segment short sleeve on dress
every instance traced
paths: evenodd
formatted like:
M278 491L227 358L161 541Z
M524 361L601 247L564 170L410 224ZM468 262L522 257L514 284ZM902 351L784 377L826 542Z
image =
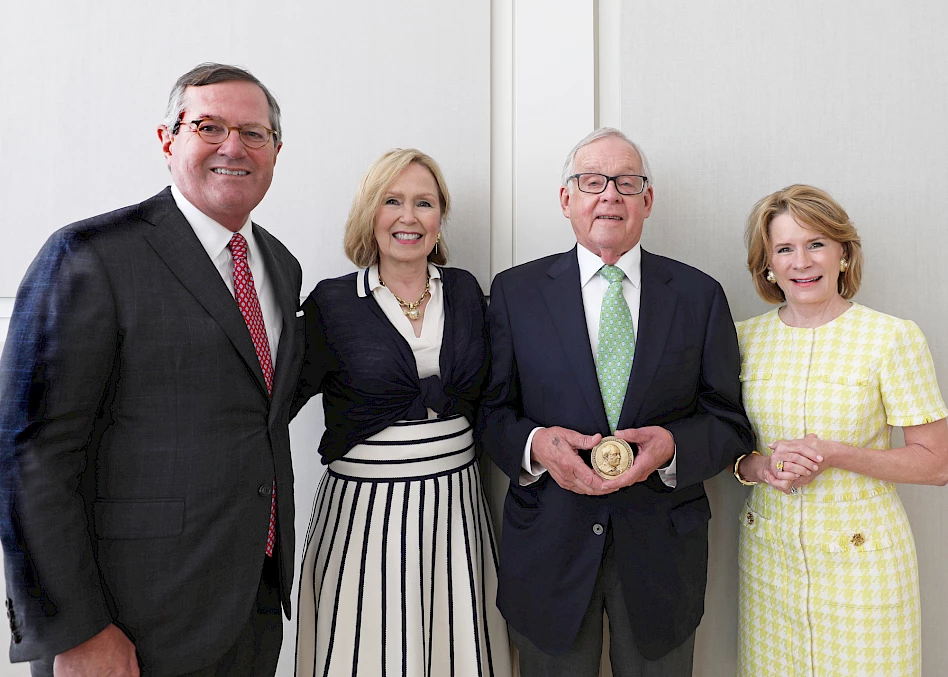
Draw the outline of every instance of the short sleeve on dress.
M881 392L887 423L892 426L906 427L933 422L948 417L948 412L938 386L933 361L924 336L917 325L910 321L896 322L888 352L883 362L879 375Z

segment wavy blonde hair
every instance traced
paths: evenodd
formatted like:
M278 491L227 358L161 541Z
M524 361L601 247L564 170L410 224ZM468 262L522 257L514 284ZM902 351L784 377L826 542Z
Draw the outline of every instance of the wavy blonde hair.
M838 291L844 299L852 299L860 287L864 261L860 238L846 211L825 191L808 185L794 184L765 197L756 204L748 218L745 233L745 242L747 249L747 267L751 275L758 295L769 303L777 304L786 301L785 293L776 285L766 280L771 246L769 227L774 218L782 214L788 214L798 223L842 245L845 256L849 263L848 269L840 274L838 280Z
M378 262L379 250L374 231L376 215L384 199L385 192L403 170L413 163L417 163L430 171L437 185L441 212L441 225L445 225L450 209L450 197L443 174L438 165L431 157L414 148L390 150L371 164L360 182L345 225L344 238L344 249L347 256L357 267L364 268ZM442 235L436 254L433 249L428 255L428 260L437 265L444 265L448 259L448 249Z

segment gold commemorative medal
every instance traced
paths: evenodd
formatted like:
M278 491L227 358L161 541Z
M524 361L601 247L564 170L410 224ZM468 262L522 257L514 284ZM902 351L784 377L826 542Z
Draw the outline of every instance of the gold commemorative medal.
M614 436L606 436L591 452L591 466L603 479L616 479L632 466L634 459L633 451L629 443L622 439Z

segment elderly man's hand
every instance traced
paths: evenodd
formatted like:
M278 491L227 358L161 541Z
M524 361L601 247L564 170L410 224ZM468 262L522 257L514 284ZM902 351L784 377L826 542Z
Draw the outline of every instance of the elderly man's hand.
M576 493L593 495L603 493L603 481L590 467L585 464L580 454L593 447L601 441L601 435L584 435L572 430L560 427L538 429L532 440L531 453L532 459L546 468L552 478L560 487Z
M602 488L604 493L610 493L644 480L653 472L669 463L674 455L675 449L674 439L670 432L659 426L617 430L615 436L639 447L634 459L633 465L624 473L615 479L605 481Z

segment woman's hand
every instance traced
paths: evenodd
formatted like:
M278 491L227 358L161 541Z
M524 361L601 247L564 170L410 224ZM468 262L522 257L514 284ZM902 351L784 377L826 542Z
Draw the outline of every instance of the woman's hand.
M788 494L793 494L797 488L804 486L817 477L829 464L824 463L829 443L819 438L814 434L808 434L804 438L793 440L778 440L768 445L774 452L767 458L768 464L763 473L763 481L775 488Z

